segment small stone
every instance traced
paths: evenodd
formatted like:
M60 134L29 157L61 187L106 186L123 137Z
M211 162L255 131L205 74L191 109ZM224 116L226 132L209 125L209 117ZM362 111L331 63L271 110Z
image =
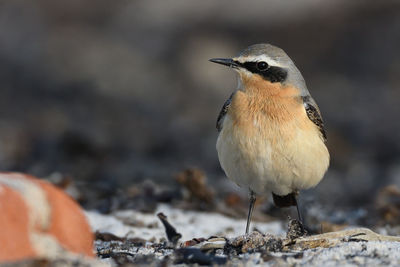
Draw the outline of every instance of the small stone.
M201 250L209 250L218 249L222 249L224 248L226 244L226 240L223 238L213 238L200 244L198 245L202 245L200 247Z
M183 247L195 246L196 245L205 241L207 239L201 238L193 238L193 239L185 241L182 246Z

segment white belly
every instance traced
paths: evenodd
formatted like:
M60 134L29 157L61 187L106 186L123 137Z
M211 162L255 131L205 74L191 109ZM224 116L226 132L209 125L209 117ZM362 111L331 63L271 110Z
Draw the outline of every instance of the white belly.
M286 195L294 191L309 188L318 184L327 170L329 163L329 153L316 127L311 132L295 127L291 130L295 133L289 141L285 136L280 136L280 131L277 126L270 125L271 130L267 132L254 130L250 136L239 129L233 122L228 113L224 119L223 128L218 137L216 146L220 162L223 169L228 177L239 185L245 187L249 188L258 194L264 194L272 191L276 194L281 195Z

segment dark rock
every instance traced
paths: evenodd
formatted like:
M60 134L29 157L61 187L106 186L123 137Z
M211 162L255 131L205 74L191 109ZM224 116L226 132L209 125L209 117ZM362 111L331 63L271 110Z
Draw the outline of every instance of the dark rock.
M227 262L227 258L225 257L216 256L211 254L203 253L200 249L196 248L181 248L176 250L175 251L175 259L174 263L177 264L184 264L182 263L189 264L210 265L215 265L215 264L219 265L224 264Z

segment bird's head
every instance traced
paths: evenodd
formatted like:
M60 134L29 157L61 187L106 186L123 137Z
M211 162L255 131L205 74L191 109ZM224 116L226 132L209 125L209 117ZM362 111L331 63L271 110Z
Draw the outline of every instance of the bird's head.
M275 46L268 44L255 44L242 51L238 56L231 58L214 58L209 61L231 67L238 72L241 80L258 80L264 83L273 83L271 84L279 83L283 85L293 85L300 89L300 91L307 90L302 75L287 54L281 49Z

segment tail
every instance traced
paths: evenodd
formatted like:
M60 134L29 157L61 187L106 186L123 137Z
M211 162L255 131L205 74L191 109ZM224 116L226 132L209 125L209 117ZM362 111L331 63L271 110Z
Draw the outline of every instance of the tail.
M275 206L281 208L293 206L297 206L296 193L293 192L289 194L284 196L280 196L273 193L272 193Z

